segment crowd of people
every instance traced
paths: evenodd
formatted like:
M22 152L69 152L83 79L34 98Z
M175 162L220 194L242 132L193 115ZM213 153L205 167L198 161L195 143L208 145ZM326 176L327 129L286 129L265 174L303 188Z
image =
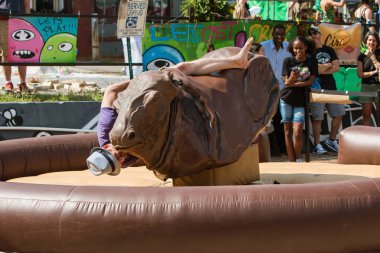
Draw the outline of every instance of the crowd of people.
M360 0L356 5L352 1L340 0L324 0L306 1L288 0L287 20L297 20L321 22L336 23L352 23L359 22L372 26L375 24L374 12L375 8L380 9L380 0L374 0L372 6L370 0ZM233 18L238 19L256 19L256 17L260 17L260 13L253 12L249 12L248 0L236 0L234 7ZM257 10L257 8L251 6L251 10Z
M321 38L321 32L317 26L311 26L307 32L307 37L299 36L289 43L285 42L286 31L284 26L278 24L273 28L272 39L261 43L264 49L265 56L269 59L276 77L279 81L281 90L278 114L272 119L275 127L275 135L277 140L284 139L287 154L290 161L300 161L303 139L303 129L305 120L309 120L305 111L305 88L316 82L325 90L336 90L336 83L332 73L339 71L339 59L333 48L323 44ZM313 153L321 155L327 153L327 149L337 153L339 148L337 137L345 111L344 105L331 103L310 103L310 113L313 129L314 142ZM362 92L377 92L380 88L379 78L380 62L380 57L375 51L380 45L379 36L375 31L369 31L363 41L367 50L358 56L357 74L362 80ZM374 98L364 97L359 100L362 104L362 124L369 126L371 117ZM321 125L326 109L332 119L329 137L321 144L320 139ZM280 123L283 123L283 134Z

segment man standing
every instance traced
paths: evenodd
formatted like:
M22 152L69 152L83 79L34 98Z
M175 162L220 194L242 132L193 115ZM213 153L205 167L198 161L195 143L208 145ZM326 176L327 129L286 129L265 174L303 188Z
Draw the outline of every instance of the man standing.
M30 13L29 0L0 0L0 17L0 58L1 62L7 62L8 48L8 17L9 13L15 14ZM19 91L27 91L28 89L26 83L26 76L27 66L19 66L18 69L20 80L20 84L18 84ZM14 87L11 78L11 66L3 66L3 70L5 77L6 81L5 86L5 90L8 92L13 92Z
M284 81L282 75L283 65L284 59L291 56L290 52L288 50L288 45L289 43L285 41L286 34L286 30L284 26L280 24L274 26L272 33L272 39L265 41L261 42L265 55L269 60L276 78L280 85L281 90L284 86ZM286 149L285 142L284 130L281 124L281 117L280 110L277 110L277 112L273 118L274 134L280 150L278 151L281 153L285 153Z
M345 105L329 103L311 103L310 107L311 115L313 120L312 124L313 128L314 142L314 148L313 152L317 154L325 154L327 152L320 143L320 138L321 124L324 117L324 109L326 108L329 114L332 119L331 124L330 136L324 142L325 146L329 148L331 151L338 152L338 144L336 140L336 137L342 121L342 118L345 114ZM320 83L322 89L329 90L336 90L336 83L332 73L339 71L339 60L333 48L322 44L321 37L321 33L318 27L312 25L308 30L309 37L315 42L317 50L316 52L316 56L318 63L318 68L319 74L318 76Z

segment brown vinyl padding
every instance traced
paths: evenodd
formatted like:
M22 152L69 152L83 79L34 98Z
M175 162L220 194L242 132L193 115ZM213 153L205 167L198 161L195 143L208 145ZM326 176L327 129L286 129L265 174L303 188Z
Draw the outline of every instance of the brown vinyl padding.
M341 131L339 135L339 144L338 163L345 164L359 164L380 165L380 128L376 127L362 126L352 126Z
M30 138L0 141L0 180L5 181L14 178L38 175L44 173L61 171L82 170L87 167L86 160L92 148L99 145L95 133L90 134L61 135L51 136L44 138Z
M93 252L174 253L213 252L224 253L239 252L280 253L284 252L303 253L380 252L379 228L380 224L380 178L326 183L234 186L190 187L118 187L51 185L0 182L0 251L13 252L45 252L50 253ZM41 173L83 167L84 162L97 137L93 135L67 135L61 136L0 142L1 173L2 180Z
M240 252L280 253L285 252L300 253L311 252L364 252L380 250L379 230L380 224L380 179L317 184L291 185L202 187L160 188L55 186L7 183L0 183L0 249L4 251L31 252L93 252L174 253L214 252L223 253Z

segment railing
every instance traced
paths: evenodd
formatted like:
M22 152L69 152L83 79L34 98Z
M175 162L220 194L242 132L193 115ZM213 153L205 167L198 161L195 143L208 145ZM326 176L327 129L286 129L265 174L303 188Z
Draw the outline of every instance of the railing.
M328 90L320 89L322 90L313 89L307 88L309 89L305 89L306 93L305 110L307 117L305 117L305 131L306 135L305 142L305 161L308 162L310 161L310 145L309 136L310 130L309 115L310 95L311 91L313 93L327 94L334 95L348 96L361 97L373 98L375 99L377 104L376 107L376 115L377 113L376 122L377 126L380 126L380 89L376 92L360 92L344 91ZM329 102L332 103L334 102Z

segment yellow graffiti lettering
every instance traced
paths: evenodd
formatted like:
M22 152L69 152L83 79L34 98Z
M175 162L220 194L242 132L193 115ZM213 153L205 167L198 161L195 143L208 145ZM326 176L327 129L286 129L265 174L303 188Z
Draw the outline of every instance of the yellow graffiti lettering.
M254 39L256 41L261 41L268 40L270 37L271 28L269 25L253 24L250 28L249 32L250 36L252 36L256 35ZM256 33L258 33L259 30L259 34ZM258 37L256 36L258 35Z

